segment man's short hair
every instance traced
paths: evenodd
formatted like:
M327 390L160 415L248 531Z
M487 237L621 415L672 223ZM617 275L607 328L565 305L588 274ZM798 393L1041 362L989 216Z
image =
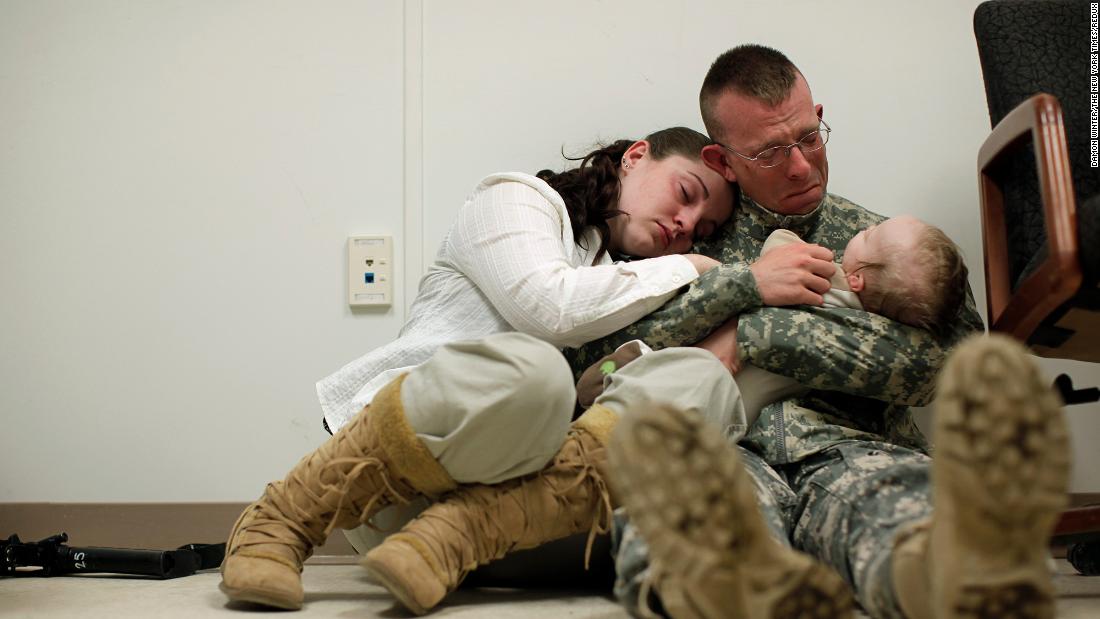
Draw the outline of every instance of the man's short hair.
M760 100L774 107L787 99L800 73L796 66L781 52L772 48L755 44L745 44L731 49L719 56L711 66L704 80L700 93L700 105L702 117L707 130L713 139L722 139L724 131L716 110L718 98L723 94L731 91Z

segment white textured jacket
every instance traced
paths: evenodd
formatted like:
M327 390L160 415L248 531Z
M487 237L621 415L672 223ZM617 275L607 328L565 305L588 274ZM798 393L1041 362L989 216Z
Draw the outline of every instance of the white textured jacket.
M370 401L378 390L398 375L427 360L442 345L452 341L477 338L504 331L521 331L560 347L574 347L617 331L656 309L698 276L690 261L679 255L616 263L606 253L595 266L591 261L601 239L595 228L587 228L579 245L575 239L562 197L542 180L524 173L500 173L485 178L462 207L427 274L422 279L408 319L396 340L373 350L317 383L317 392L328 427L335 432Z

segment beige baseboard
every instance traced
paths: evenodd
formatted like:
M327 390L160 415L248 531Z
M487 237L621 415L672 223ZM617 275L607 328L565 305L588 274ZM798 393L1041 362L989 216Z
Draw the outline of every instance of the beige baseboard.
M0 539L17 533L23 541L35 541L62 532L69 534L69 546L83 546L158 549L173 549L189 543L217 543L225 540L236 519L247 503L0 503ZM310 563L343 563L353 561L356 553L342 533L334 533L324 545L316 551ZM1100 493L1078 493L1070 495L1070 506L1100 504Z
M173 549L189 543L216 543L225 541L233 525L248 503L0 503L0 538L17 533L22 541L36 541L61 532L69 534L69 546L115 547L120 548ZM317 549L311 563L347 562L353 559L356 553L342 533L336 531L323 546Z
M1100 504L1100 493L1070 493L1069 498L1071 507L1077 507L1089 505L1096 505Z

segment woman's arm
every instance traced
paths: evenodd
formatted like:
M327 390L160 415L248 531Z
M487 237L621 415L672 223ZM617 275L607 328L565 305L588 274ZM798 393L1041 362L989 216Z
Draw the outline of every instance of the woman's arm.
M684 256L678 255L600 266L575 266L571 254L577 250L560 207L533 186L514 181L497 183L479 190L460 212L447 242L457 269L470 278L508 323L516 329L561 347L574 346L610 334L648 314L698 277L695 265Z
M761 299L748 264L738 263L721 265L708 271L693 282L687 291L675 297L647 316L619 331L580 347L563 351L577 377L589 366L630 340L641 339L654 349L691 345L703 339L732 317L761 305Z

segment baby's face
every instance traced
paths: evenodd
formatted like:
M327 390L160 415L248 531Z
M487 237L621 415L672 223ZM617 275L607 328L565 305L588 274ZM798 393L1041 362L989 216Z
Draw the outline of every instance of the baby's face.
M853 274L863 265L869 263L885 263L892 259L903 259L916 247L918 235L925 225L921 220L908 215L901 215L886 220L861 231L847 243L841 266L846 274Z

